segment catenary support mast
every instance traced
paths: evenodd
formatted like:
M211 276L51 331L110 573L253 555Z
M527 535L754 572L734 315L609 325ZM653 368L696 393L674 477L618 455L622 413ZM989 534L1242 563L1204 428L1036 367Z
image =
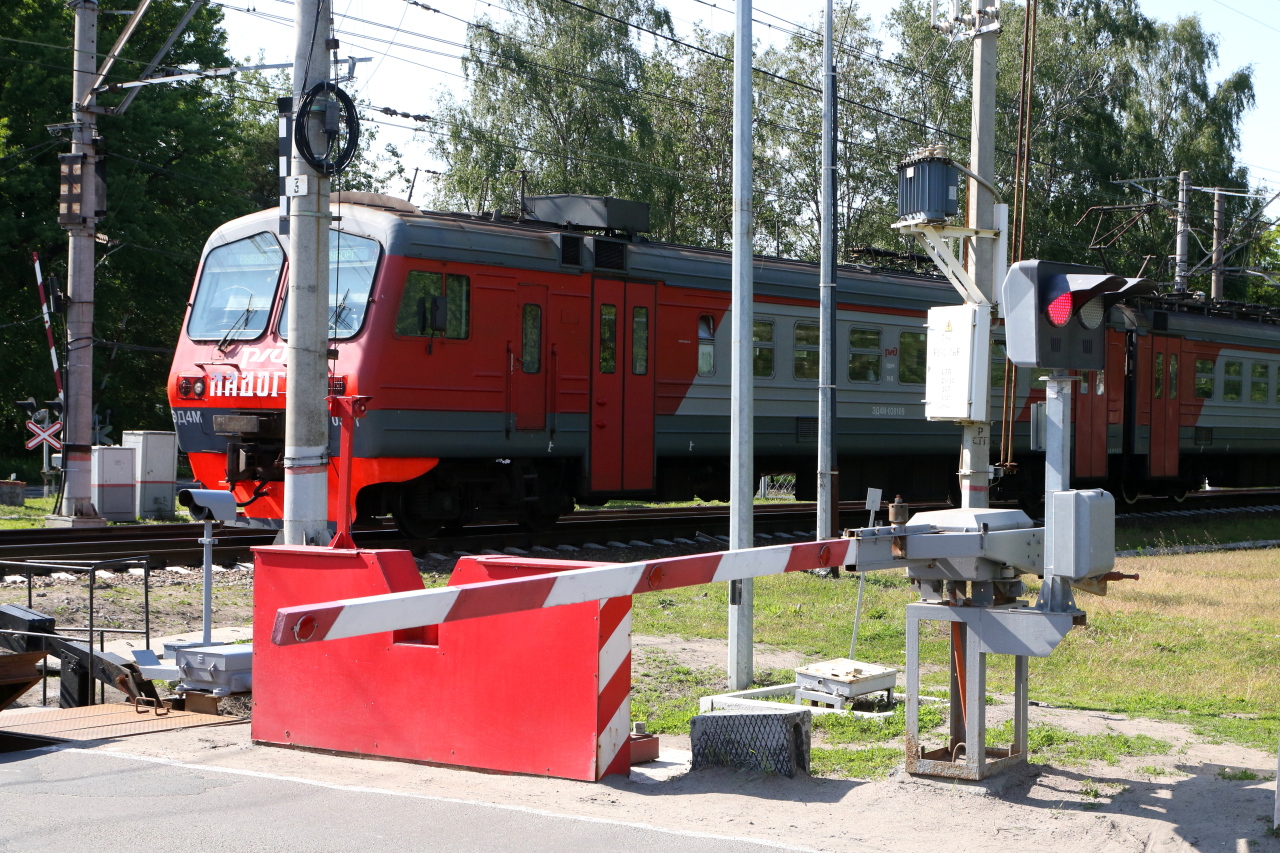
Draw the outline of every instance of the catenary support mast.
M307 177L307 193L291 199L289 223L288 341L286 345L287 379L285 440L284 543L296 545L328 543L329 537L327 516L328 466L327 364L330 198L330 182L295 152L292 158L292 175ZM299 0L295 7L296 51L293 78L294 108L311 88L328 80L327 38L331 23L331 0ZM324 150L327 144L322 133L325 121L307 122L317 136L312 142L314 150ZM316 99L315 106L323 112L325 99Z
M820 319L819 395L818 400L817 532L820 538L837 535L838 529L838 463L835 446L837 416L835 390L835 356L837 241L835 220L836 166L836 84L833 43L833 0L827 0L824 21L821 193Z
M732 341L731 372L730 549L752 548L754 536L753 497L755 493L753 423L753 240L752 37L752 0L738 0L734 44L732 201ZM730 581L728 679L731 690L746 689L753 678L753 578Z

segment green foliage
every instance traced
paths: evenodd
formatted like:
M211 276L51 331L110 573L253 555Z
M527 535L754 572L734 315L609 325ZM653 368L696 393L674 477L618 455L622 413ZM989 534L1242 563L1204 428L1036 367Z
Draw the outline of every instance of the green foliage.
M1083 734L1051 725L1032 725L1028 731L1028 755L1041 760L1074 763L1102 761L1115 766L1121 757L1137 757L1168 754L1172 749L1172 743L1144 735L1129 736L1116 733L1096 734ZM989 746L1005 746L1013 740L1012 720L1008 720L1000 726L988 729L987 742Z
M827 742L838 744L853 743L872 743L901 738L905 731L905 705L899 704L895 708L891 717L871 718L840 714L822 714L813 716L813 726ZM920 706L918 718L919 730L924 733L941 725L945 720L944 705L931 703Z

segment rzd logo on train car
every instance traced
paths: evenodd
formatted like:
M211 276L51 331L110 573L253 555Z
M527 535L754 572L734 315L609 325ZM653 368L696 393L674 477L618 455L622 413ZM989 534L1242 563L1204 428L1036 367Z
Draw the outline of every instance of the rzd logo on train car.
M286 373L282 371L244 371L238 375L234 374L226 374L210 375L208 397L222 396L255 397L282 397L286 392L285 381Z

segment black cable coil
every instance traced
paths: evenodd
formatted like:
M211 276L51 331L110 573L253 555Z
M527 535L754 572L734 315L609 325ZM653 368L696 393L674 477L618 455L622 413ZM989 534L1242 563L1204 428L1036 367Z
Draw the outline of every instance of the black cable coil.
M358 148L359 136L359 120L354 103L350 97L334 83L323 82L314 86L304 95L295 115L294 126L294 140L298 152L309 165L323 176L333 176L345 169L354 157ZM327 141L324 157L318 157L312 147L307 125L310 118L317 113L322 114L324 119L323 132ZM341 123L345 125L346 135L341 147L335 154L334 149L339 137L339 106L341 114ZM324 94L332 95L334 99L328 102L323 110L314 110L317 99Z

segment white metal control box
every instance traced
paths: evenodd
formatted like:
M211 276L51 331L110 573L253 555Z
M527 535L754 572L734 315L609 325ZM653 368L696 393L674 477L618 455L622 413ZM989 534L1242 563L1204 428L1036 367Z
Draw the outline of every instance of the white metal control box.
M1102 489L1059 491L1050 493L1049 508L1050 523L1046 524L1046 574L1076 580L1081 580L1105 574L1113 569L1115 560L1114 497Z
M989 412L984 410L989 399L987 390L990 374L990 306L963 304L930 308L928 312L925 413L927 420L958 421L989 421Z
M126 447L114 446L93 446L91 453L91 490L93 503L101 517L109 521L132 521L136 519L135 449Z
M141 430L123 432L121 446L135 449L136 511L138 518L172 519L175 515L177 455L177 438L175 432Z

